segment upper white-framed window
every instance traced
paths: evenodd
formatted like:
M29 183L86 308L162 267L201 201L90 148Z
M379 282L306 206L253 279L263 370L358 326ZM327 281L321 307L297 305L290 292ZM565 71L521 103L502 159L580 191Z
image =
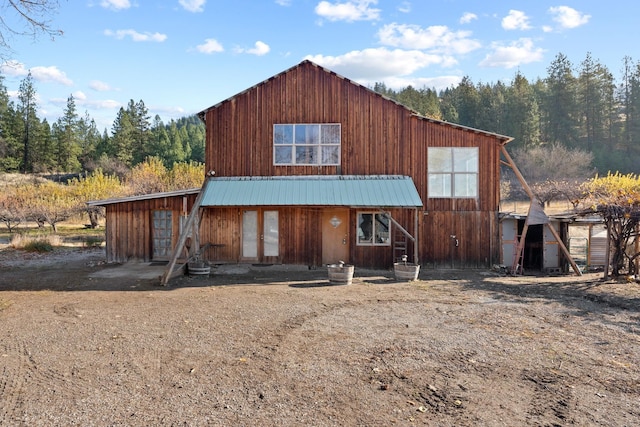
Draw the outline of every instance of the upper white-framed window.
M357 241L357 245L364 246L390 246L390 222L389 217L385 214L377 212L358 212L357 217L357 227L356 231Z
M340 165L341 125L337 123L329 123L327 124L274 124L273 131L273 151L274 165Z
M428 198L474 198L478 197L479 151L478 147L460 148L429 147L428 150Z

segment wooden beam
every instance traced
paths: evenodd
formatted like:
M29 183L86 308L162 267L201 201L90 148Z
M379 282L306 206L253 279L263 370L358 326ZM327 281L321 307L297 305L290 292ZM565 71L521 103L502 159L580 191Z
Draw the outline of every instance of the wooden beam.
M201 189L197 196L191 211L182 230L177 244L173 251L171 260L161 280L161 285L166 286L168 282L173 276L174 272L173 271L177 262L177 260L185 245L187 239L193 226L197 224L195 220L199 215L200 206L204 195L204 191L210 178L206 177L204 181ZM195 239L196 243L199 239Z
M570 263L574 271L578 276L582 276L582 273L573 259L570 254L554 227L550 224L546 224L554 237L558 243L563 253Z
M507 151L504 145L500 147L502 153L507 160L509 165L514 172L531 201L531 203L540 203L527 183L524 177L515 164L515 163ZM558 234L554 228L548 224L547 224L567 259L571 265L577 276L582 276L582 273L575 262ZM529 212L531 212L531 208L530 206ZM529 217L527 214L527 221Z

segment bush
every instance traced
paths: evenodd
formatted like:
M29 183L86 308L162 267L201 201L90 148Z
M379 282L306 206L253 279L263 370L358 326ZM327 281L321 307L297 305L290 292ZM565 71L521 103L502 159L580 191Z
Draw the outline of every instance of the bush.
M18 249L22 249L29 252L49 252L53 251L54 246L60 246L62 242L62 237L55 235L51 235L43 237L31 237L20 234L16 234L12 239L11 244L12 247Z
M104 240L102 237L94 236L87 236L84 241L85 246L90 248L95 247L99 247L103 244Z
M53 251L53 247L49 241L45 240L32 240L23 247L24 250L28 252L38 252L40 253L45 252L49 252Z

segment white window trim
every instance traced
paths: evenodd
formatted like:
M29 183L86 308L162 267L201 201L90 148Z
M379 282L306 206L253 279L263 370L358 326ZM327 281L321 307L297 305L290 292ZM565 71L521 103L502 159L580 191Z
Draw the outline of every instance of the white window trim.
M392 225L390 219L388 225L388 235L385 242L377 242L376 239L377 232L376 231L376 223L374 219L373 224L373 228L372 233L371 242L366 241L361 243L359 234L360 230L359 221L360 215L365 214L371 214L375 216L376 215L380 215L385 216L385 214L379 211L358 211L356 215L356 230L355 234L356 238L356 246L362 246L367 247L382 246L382 247L391 245L391 227Z
M277 123L273 125L273 137L272 141L273 151L273 166L339 166L341 162L342 133L341 123ZM316 144L296 144L295 139L295 125L307 125L318 126L320 127L319 138L322 138L322 126L339 126L339 142L335 144L320 143ZM317 147L316 157L317 161L314 163L297 163L295 151L296 147ZM293 126L294 133L292 135L292 140L291 144L275 144L275 130L278 125ZM334 163L322 163L322 147L337 147L338 151L337 156L337 161ZM280 163L276 161L276 149L279 147L291 147L291 162L285 163Z
M427 171L428 193L428 198L435 199L435 198L450 199L474 199L478 197L479 193L479 175L480 171L479 158L479 147L428 147L428 153L433 149L444 150L449 150L452 163L452 170L444 172L435 172ZM478 163L476 172L460 171L456 171L454 157L455 150L474 150L476 154L475 157ZM475 176L475 187L476 193L472 195L456 196L455 179L456 176L463 176ZM430 176L441 176L450 178L450 195L446 196L442 195L432 196L430 181Z

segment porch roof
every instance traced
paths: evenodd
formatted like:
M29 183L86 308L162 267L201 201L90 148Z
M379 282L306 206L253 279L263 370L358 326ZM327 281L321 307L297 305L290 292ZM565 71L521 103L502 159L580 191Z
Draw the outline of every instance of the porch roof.
M307 176L236 177L213 177L209 179L204 189L201 206L331 206L407 208L423 207L423 203L411 178L407 176L393 175L351 175L317 176Z

